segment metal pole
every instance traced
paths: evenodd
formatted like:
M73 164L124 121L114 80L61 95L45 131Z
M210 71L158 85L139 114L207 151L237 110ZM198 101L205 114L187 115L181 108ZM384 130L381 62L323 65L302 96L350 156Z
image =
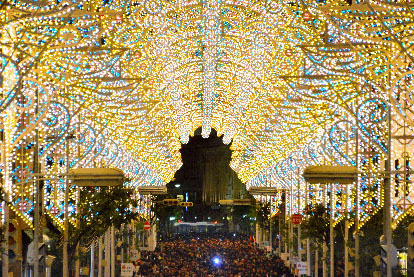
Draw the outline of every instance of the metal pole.
M35 207L34 214L34 267L34 277L39 277L39 240L40 230L39 223L40 219L39 214L40 210L39 207L40 203L39 190L39 182L36 176L34 180L35 184L35 192L34 199L35 197L34 203ZM34 156L33 163L34 161L33 169L34 173L39 173L39 163L38 159L39 151L39 135L38 128L36 128L35 139ZM36 103L35 112L37 115L38 111L39 102L38 99L38 92L36 89Z
M99 237L101 238L98 238L98 277L103 277L102 274L102 258L103 242L102 244L103 237Z
M306 243L307 243L307 247L306 251L307 255L307 273L310 277L311 273L311 253L310 244L310 240L311 239L307 238ZM305 182L305 203L308 203L308 184L309 183Z
M280 258L282 251L281 253L282 245L282 241L281 230L280 232L281 228L281 214L279 214L278 219L278 232L279 236L278 245L278 255Z
M356 178L355 191L356 191L355 218L355 252L355 277L359 277L359 259L360 261L359 254L359 215L360 200L359 181L359 177L357 174ZM356 167L359 171L359 133L357 128L356 131Z
M6 201L2 201L1 206L2 204L2 209L4 218L4 222L3 222L6 227L4 233L4 237L6 238L2 244L4 249L4 250L1 256L3 262L2 267L2 276L8 276L8 270L9 266L8 255L5 254L8 253L8 247L9 247L8 243L9 219L9 213L8 206ZM1 180L5 194L6 199L4 200L10 201L8 187L7 189L8 179L7 161L7 156L8 152L6 146L5 139L3 136L1 143L1 147L0 156L1 162L4 166L3 176ZM5 131L4 132L4 136L6 136Z
M115 230L114 226L111 226L111 277L115 277Z
M348 254L349 250L348 246L349 230L349 223L348 210L349 208L348 203L349 199L348 198L349 190L349 186L345 184L345 221L344 242L344 277L348 277ZM349 154L349 146L347 142L346 144L346 151L347 157ZM347 124L346 131L346 135L348 138L349 134L349 127Z
M391 224L392 211L391 207L392 203L391 198L391 174L387 174L386 178L384 180L384 229L386 242L387 252L386 262L387 264L387 277L392 277L391 252L392 235ZM391 108L389 105L388 107L388 155L387 159L385 163L385 171L391 171Z
M294 232L292 220L289 220L290 231L290 235L289 239L290 245L290 264L291 270L293 267L293 232ZM293 200L293 189L291 186L290 195L290 216L292 216L293 212L293 206L292 208Z
M270 222L269 226L270 224L269 229L269 239L270 249L270 253L273 253L272 238L272 217L270 217L270 220L269 224Z
M334 212L333 205L334 207L333 199L334 201L333 196L334 193L333 188L333 183L330 184L331 189L330 196L330 276L333 277L334 277L334 243L333 224L333 213Z
M145 247L146 247L146 242L145 238L146 232L144 229L141 233L142 235L142 246ZM169 224L170 226L170 221Z
M121 223L120 232L119 230L121 244L122 246L123 240L123 233L125 228L123 223L122 225ZM121 247L121 263L125 262L124 259L124 249L125 248Z
M301 249L301 229L300 224L297 226L298 230L298 235L297 240L298 246L298 254L299 262L303 261L302 260ZM298 206L298 214L302 213L301 212L301 201L300 184L300 172L298 167L298 170Z
M131 225L132 233L132 250L136 250L136 235L135 222L132 222L132 227Z
M287 190L284 194L285 198L284 196L285 203L284 210L284 224L286 227L286 223L288 228L287 232L286 237L282 237L284 245L284 253L288 253L289 249L288 248L288 243L287 243L289 239L290 225L289 227L287 216L288 218L287 203L288 199L288 195Z
M323 244L323 254L322 261L323 277L326 277L327 275L327 267L326 260L327 248L326 241L324 241ZM326 185L324 185L323 188L323 206L326 207Z
M104 276L106 277L110 277L110 229L109 227L105 234L105 263L106 261L105 267L105 271Z
M36 199L34 219L35 223L34 230L34 277L38 277L39 275L39 228L40 230L39 223L39 195L38 197L39 191L38 192L39 188L38 182L36 179L35 181L36 190L35 195L35 199Z
M94 277L94 264L95 248L95 243L97 242L93 242L91 248L91 256L90 271L90 277Z
M298 246L298 254L299 262L303 261L302 260L302 256L301 251L302 253L301 237L301 230L300 225L297 226L298 230L298 236L297 240Z
M348 257L348 246L349 228L349 223L348 216L346 213L345 224L344 245L344 277L348 277L348 270L349 272L348 265L349 260ZM345 209L347 213L348 211L348 184L346 187L346 198Z
M127 259L123 262L130 262L131 245L131 238L130 234L131 226L128 222L127 227L127 248L126 255Z
M68 210L69 194L69 179L67 175L66 178L65 194L64 207L64 230L63 251L63 277L69 277L69 270L68 255L69 227L69 214ZM66 140L66 172L68 175L70 167L69 163L70 161L69 155L70 153L69 148L70 146L69 141L72 137L67 135Z
M4 219L4 226L6 227L4 231L4 235L5 239L3 243L2 243L4 250L1 255L2 259L2 276L8 276L9 266L9 261L8 252L9 246L8 242L9 230L9 209L7 204L6 201L3 201L2 204ZM9 196L5 196L7 197L6 200ZM8 193L5 194L8 195Z
M308 238L306 239L307 247L307 251L306 249L307 255L307 275L311 276L311 254L310 243L310 239Z

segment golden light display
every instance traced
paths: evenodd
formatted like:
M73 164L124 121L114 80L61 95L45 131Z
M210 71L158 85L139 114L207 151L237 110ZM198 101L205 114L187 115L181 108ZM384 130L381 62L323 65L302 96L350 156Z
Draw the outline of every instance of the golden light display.
M65 172L65 158L69 155L70 167L119 167L131 180L129 187L145 185L163 185L170 182L182 163L179 151L200 126L204 137L208 137L213 127L233 151L230 165L247 186L272 186L289 192L287 197L288 211L299 214L308 201L312 203L324 202L321 187L307 185L301 176L304 168L310 165L354 165L361 173L357 183L348 187L335 185L335 220L341 220L346 211L359 214L363 223L383 205L383 189L384 171L392 171L392 198L394 227L412 208L414 196L410 179L411 169L410 161L413 150L413 116L412 77L413 65L412 14L413 4L406 1L286 1L254 1L206 0L170 1L156 0L134 1L45 1L24 0L3 2L0 12L0 87L1 97L0 106L2 130L1 167L4 188L15 211L30 225L34 201L36 172L45 175L44 192L46 211L62 227L65 183L55 175ZM76 187L70 189L71 213L76 213ZM276 197L264 198L274 203L273 213L281 198L280 192ZM148 213L149 200L142 198L143 213ZM384 161L391 156L392 168L384 169ZM76 136L66 147L65 138L72 133Z

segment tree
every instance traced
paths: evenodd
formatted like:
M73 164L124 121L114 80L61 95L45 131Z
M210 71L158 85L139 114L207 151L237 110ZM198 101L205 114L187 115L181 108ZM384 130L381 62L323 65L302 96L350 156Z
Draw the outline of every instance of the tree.
M360 240L360 254L361 274L372 274L373 271L379 271L381 268L374 263L373 257L380 254L381 250L380 243L380 238L383 234L383 224L384 220L383 216L383 208L380 208L376 214L371 216L366 224L361 228L362 234ZM398 226L393 232L393 237L392 242L398 250L407 246L408 235L407 231L407 227L414 219L414 215L409 214L400 221ZM401 276L398 274L401 274L397 268L395 273L394 271L392 276ZM414 270L413 265L409 262L409 272Z
M154 213L154 214L150 220L151 220L151 224L154 224L156 219L158 219L160 223L160 229L164 228L163 232L164 230L169 236L169 227L170 223L169 218L172 217L178 218L181 217L183 208L180 206L165 206L162 202L162 200L166 199L170 199L173 197L169 194L166 194L162 195L155 195L151 196L151 202L152 204L151 209Z
M123 225L139 218L139 213L131 208L138 207L138 201L132 198L133 194L133 190L128 190L121 186L118 187L90 187L80 189L80 195L78 207L78 212L75 218L76 225L70 224L69 233L68 256L70 261L74 260L76 249L79 243L89 245L98 237L102 236L108 228L113 225L116 229ZM50 228L49 236L56 241L63 243L63 235L56 229ZM55 254L59 254L60 251Z
M380 269L375 263L373 258L381 253L380 238L383 233L383 210L381 207L375 215L372 215L360 230L360 272L362 276L372 275L372 272L376 271Z
M257 222L261 228L266 229L270 228L269 227L270 221L270 202L263 202L265 203L260 203L258 208L257 209L257 214L256 219L257 217Z
M313 206L307 205L304 211L305 217L301 224L302 237L306 239L306 238L313 239L318 245L322 245L324 241L329 245L329 228L330 218L328 213L328 209L322 204L317 204Z
M253 206L237 206L237 205L232 207L231 211L232 217L233 222L234 222L240 226L241 233L249 234L254 232L254 229L252 229L252 218L256 217L255 211Z

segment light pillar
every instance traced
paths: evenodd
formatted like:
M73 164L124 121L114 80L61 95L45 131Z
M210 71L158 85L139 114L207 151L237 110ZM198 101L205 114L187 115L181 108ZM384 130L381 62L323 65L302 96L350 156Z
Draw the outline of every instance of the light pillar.
M111 226L111 260L111 277L115 277L115 265L116 261L115 256L115 230L114 226Z
M334 192L334 186L332 182L330 185L330 277L334 277L334 238L333 227L334 221L333 223L334 215L333 217L334 209L334 196L333 198Z

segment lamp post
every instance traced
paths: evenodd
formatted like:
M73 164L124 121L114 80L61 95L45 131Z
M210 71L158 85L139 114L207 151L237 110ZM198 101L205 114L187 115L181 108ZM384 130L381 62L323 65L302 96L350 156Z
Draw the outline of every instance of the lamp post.
M299 257L298 262L302 262L302 258L301 251L302 248L301 243L301 228L300 223L297 227L297 235L298 259ZM298 202L298 208L297 213L300 214L301 212L301 194L300 187L301 189L300 176L300 171L299 167L297 171L298 177L298 181L297 179L298 185L298 192L297 190L298 196L297 198Z
M334 221L333 223L334 215L333 216L334 208L333 210L334 202L333 194L334 196L334 190L333 183L331 183L330 186L330 276L333 277L334 277L334 242L333 225Z
M330 203L330 238L331 242L330 249L330 273L332 277L333 275L334 264L333 257L334 259L333 252L334 248L333 243L333 192L334 188L333 184L341 184L348 185L358 181L358 172L357 167L347 166L310 166L305 169L303 175L306 181L312 184L325 184L323 187L323 203L325 207L325 197L326 185L329 184L331 185ZM356 220L356 226L358 226L358 202L357 200ZM355 242L356 246L355 247L357 250L359 247L358 242L358 238L356 235ZM324 276L326 276L326 267L324 263ZM356 270L357 270L358 262L357 255L356 258ZM324 246L324 260L325 258L325 251L326 251ZM358 197L358 188L357 191L357 199ZM359 274L358 271L355 272Z
M391 255L392 235L391 225L392 221L392 208L391 185L391 167L392 163L391 159L392 157L391 148L392 144L391 141L392 137L391 126L391 106L388 106L388 143L387 148L388 152L387 155L387 159L385 163L386 178L384 178L384 230L383 230L386 243L386 277L392 277L392 259Z
M35 201L34 220L34 277L38 277L39 275L39 245L40 217L40 213L39 215L40 209L40 198L39 196L40 192L39 179L38 181L36 176L35 179L35 193L34 197ZM39 152L39 148L38 143L39 145L38 134L38 130L36 130L36 141L34 155L34 172L38 174L39 168L39 162L38 158Z
M270 187L266 186L262 187L254 186L256 187L250 187L248 191L249 191L250 194L255 195L257 195L276 196L278 192L279 191L281 190L274 187ZM270 222L269 231L270 234L269 239L270 249L270 253L273 253L273 247L272 232L273 234L272 225L272 218L270 214L269 224ZM279 240L279 256L281 252L280 249L280 238ZM280 215L279 217L279 235L280 233Z
M72 180L76 186L82 187L111 186L121 186L127 179L121 170L113 168L81 168L69 170L69 140L74 138L73 134L71 134L66 137L66 149L67 153L66 164L66 174L58 174L54 177L49 176L45 177L43 173L35 173L34 176L39 177L35 180L60 180L64 175L66 179L64 220L64 226L63 257L63 277L69 277L68 256L67 250L69 238L69 213L68 209L69 195L69 180ZM24 184L28 182L18 183L19 184Z

